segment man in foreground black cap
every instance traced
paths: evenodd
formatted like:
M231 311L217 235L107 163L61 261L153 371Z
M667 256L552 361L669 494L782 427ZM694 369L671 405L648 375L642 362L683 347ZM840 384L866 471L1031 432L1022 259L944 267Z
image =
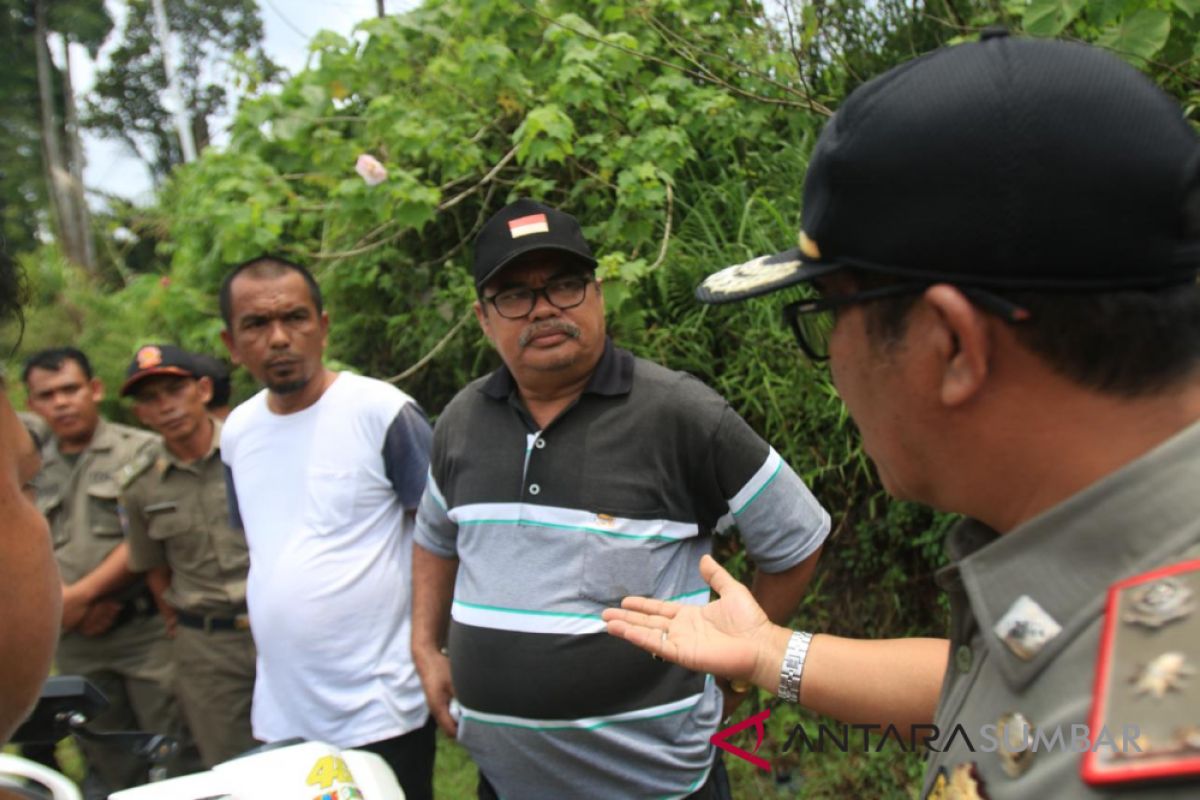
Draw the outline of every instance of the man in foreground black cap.
M729 686L651 658L605 635L601 612L632 591L701 604L709 595L695 568L725 516L734 518L757 572L753 592L772 617L785 622L799 602L829 528L829 517L786 463L717 394L692 377L634 357L608 340L595 260L576 219L548 206L521 199L496 213L483 227L475 247L476 316L504 366L468 386L446 407L435 428L429 480L418 513L413 569L413 654L431 710L447 734L456 735L480 767L480 798L728 797L728 786L710 741L725 708L737 702Z
M604 615L610 632L684 666L751 681L787 699L853 724L895 725L905 741L938 731L930 750L923 797L1098 798L1119 787L1126 798L1193 796L1200 782L1196 668L1200 663L1200 305L1195 276L1200 257L1200 147L1180 108L1135 70L1097 48L987 34L981 42L941 50L890 71L854 92L823 131L810 160L799 249L723 270L707 279L697 293L706 303L741 300L805 281L817 295L785 306L785 316L809 357L829 360L832 377L890 494L969 516L947 539L950 564L939 576L952 608L950 640L856 641L773 626L720 567L708 559L700 569L722 599L702 608L633 597Z

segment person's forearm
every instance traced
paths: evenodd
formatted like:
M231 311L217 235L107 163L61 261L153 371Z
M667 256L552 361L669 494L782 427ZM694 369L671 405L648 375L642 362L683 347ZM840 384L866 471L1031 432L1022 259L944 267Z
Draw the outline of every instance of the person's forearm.
M412 628L413 651L439 650L445 645L454 586L459 563L455 558L444 558L434 554L419 545L414 545L413 561Z
M122 542L94 569L78 581L67 587L66 591L89 603L119 590L132 583L136 576L128 567L128 545Z
M802 676L799 701L801 705L849 724L892 724L903 729L913 724L932 724L948 659L949 643L945 639L915 638L884 640L861 640L818 634L812 638ZM778 693L780 672L786 647L793 631L777 626L761 642L753 682L774 693Z
M808 587L820 555L819 549L795 566L778 573L769 573L759 570L755 573L751 587L751 593L772 622L784 626L794 613Z
M146 582L161 613L166 617L174 615L175 609L166 602L164 595L171 582L171 571L169 567L162 566L149 569L145 574Z

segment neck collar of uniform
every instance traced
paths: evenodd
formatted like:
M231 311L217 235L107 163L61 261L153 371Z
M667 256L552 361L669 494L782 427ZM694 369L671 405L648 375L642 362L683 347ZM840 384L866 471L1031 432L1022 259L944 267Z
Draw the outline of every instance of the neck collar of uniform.
M117 438L105 419L101 417L98 420L90 442L84 449L78 452L81 454L91 451L101 452L110 450L117 444ZM57 450L58 442L56 438L55 442Z
M214 416L208 415L208 419L213 423L212 438L207 452L195 461L186 462L177 457L170 449L164 440L162 444L162 450L165 461L168 466L178 468L188 468L190 465L209 461L219 450L219 445L222 426L222 422Z
M1108 587L1119 580L1143 572L1186 548L1200 525L1200 421L1110 475L1002 536L976 521L968 519L950 532L946 550L953 563L938 577L943 586L961 582L982 635L1000 672L1015 691L1023 689L1102 611ZM992 629L1022 594L1034 599L1062 628L1029 662L1016 656Z

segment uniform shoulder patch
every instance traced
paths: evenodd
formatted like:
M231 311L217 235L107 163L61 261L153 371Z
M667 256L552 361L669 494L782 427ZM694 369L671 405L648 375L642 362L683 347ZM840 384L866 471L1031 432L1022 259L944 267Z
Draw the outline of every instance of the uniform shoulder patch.
M1094 742L1106 731L1113 747L1093 747L1084 755L1081 770L1083 780L1094 786L1140 785L1161 780L1190 780L1200 783L1200 649L1200 558L1177 562L1127 579L1110 587L1101 634L1089 728Z
M118 470L115 477L119 487L123 490L129 487L137 478L148 470L156 462L156 455L153 448L142 448L131 460Z

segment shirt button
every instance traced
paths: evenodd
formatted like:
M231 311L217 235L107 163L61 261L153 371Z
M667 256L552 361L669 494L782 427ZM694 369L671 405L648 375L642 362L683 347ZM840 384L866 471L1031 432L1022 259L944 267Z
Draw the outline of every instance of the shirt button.
M535 483L529 486L529 494L537 496L540 492L540 486Z
M973 654L971 648L967 645L960 645L957 649L955 655L955 661L958 671L965 674L970 672L973 660Z
M538 438L535 443L535 447L538 449L544 449L546 443L544 439Z

